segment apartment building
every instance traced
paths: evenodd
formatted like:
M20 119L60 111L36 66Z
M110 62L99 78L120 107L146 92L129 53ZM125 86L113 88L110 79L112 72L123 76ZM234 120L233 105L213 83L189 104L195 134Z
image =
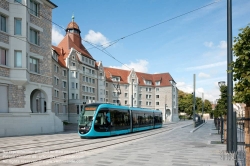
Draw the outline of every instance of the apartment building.
M75 21L73 16L71 21L68 25L66 29L65 35L61 42L56 46L52 46L52 53L55 53L58 60L59 61L55 61L54 68L56 68L52 71L52 75L54 75L55 84L53 86L54 93L53 96L52 111L56 113L61 120L66 120L72 123L77 123L78 117L84 105L88 103L99 101L104 102L104 82L104 78L102 70L102 62L97 62L85 48L82 43L81 32L79 27ZM64 80L57 76L57 65L65 69L62 70L66 70L67 76ZM63 88L64 85L68 85L68 87ZM61 75L64 71L59 71ZM62 87L64 91L60 91ZM65 94L67 96L64 98Z
M0 3L0 82L0 92L1 96L0 105L0 136L7 136L23 134L51 133L54 132L63 131L63 125L60 119L51 112L52 92L52 87L51 62L51 33L52 25L47 19L51 20L52 16L52 9L57 7L55 4L48 0L1 0Z
M118 69L114 68L104 67L106 78L106 90L108 93L107 98L110 103L136 107L147 108L161 110L163 114L163 121L179 121L178 114L178 90L175 82L172 77L169 73L154 74L150 74L146 73L136 72L132 69L133 70L126 70Z

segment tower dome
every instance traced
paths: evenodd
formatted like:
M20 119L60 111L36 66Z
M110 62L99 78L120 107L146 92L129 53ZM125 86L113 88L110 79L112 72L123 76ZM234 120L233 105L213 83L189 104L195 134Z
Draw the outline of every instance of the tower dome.
M72 22L69 23L66 29L66 33L70 32L71 33L75 33L80 34L81 32L79 28L79 27L75 21L74 23L74 16L72 16Z

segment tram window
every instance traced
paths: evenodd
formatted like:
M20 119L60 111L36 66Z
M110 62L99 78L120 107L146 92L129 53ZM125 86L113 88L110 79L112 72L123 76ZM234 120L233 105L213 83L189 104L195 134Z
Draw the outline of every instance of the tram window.
M94 127L96 131L102 132L109 131L110 129L110 114L108 110L100 110L97 115L95 121Z
M115 127L112 129L115 130L129 129L130 125L130 116L128 111L126 110L112 110L111 112L110 110L111 120L111 126Z

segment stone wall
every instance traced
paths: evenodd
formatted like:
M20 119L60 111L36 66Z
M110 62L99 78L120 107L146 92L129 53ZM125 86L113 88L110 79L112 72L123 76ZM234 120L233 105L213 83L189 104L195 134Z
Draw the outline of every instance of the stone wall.
M9 108L24 108L25 104L24 98L25 100L25 93L24 95L25 88L23 87L19 89L18 90L18 86L16 85L10 85L8 86L9 104Z
M8 44L9 44L9 37L5 32L1 32L0 30L0 41L5 43Z
M1 0L0 3L0 8L2 8L8 11L9 11L9 2L6 0Z
M30 14L30 22L42 28L44 32L40 32L39 37L39 46L32 44L30 44L30 52L32 52L40 55L44 57L43 58L42 60L39 60L39 74L40 74L43 76L50 77L52 76L51 72L52 72L51 66L52 62L51 53L51 34L52 26L50 21L47 20L51 20L52 9L47 6L43 5L45 4L40 4L40 15L39 17L33 16L35 15ZM40 83L52 85L52 81L51 79L47 79L41 78L39 79L35 78L37 79L33 79L30 81Z
M33 82L44 84L51 85L52 80L51 77L46 77L41 75L35 74L30 73L30 81Z
M9 77L10 73L10 69L6 68L0 66L0 76L7 77Z

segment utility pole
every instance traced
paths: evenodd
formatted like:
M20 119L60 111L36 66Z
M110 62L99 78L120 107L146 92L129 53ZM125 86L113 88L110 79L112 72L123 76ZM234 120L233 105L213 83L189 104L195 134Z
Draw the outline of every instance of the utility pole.
M133 85L134 79L132 79L132 90L131 101L131 105L133 108Z
M204 93L202 93L202 119L204 119L203 115L204 113Z
M227 72L227 91L228 95L227 102L227 141L227 152L232 152L233 150L233 106L232 102L233 92L233 77L232 72ZM232 69L230 65L232 62L232 2L231 0L227 0L227 71L231 71Z
M194 121L194 124L195 124L195 103L197 102L195 101L195 74L193 75L193 121ZM195 126L195 125L194 125Z

